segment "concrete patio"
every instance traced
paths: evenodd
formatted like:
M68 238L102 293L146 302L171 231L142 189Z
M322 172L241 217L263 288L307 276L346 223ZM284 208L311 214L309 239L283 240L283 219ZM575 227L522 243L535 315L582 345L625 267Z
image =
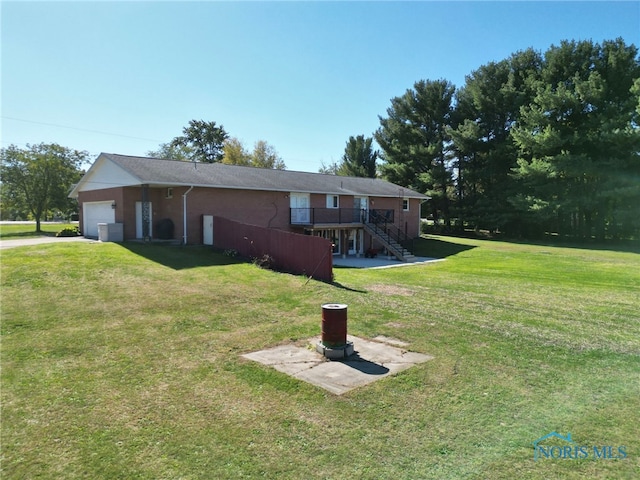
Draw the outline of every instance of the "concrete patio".
M440 259L425 257L416 257L413 261L405 262L400 261L393 257L379 255L374 258L367 258L363 256L358 257L354 255L344 257L338 256L333 257L333 263L334 267L354 268L368 268L372 269L377 268L390 268L407 266L439 262L445 259Z

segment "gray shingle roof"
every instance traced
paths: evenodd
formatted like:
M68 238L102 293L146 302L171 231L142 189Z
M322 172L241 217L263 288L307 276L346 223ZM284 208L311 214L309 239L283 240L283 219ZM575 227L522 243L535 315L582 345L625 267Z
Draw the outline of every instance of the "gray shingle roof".
M135 177L139 179L141 184L169 186L176 185L258 190L345 195L354 195L388 197L401 197L427 199L425 195L380 179L341 176L313 173L239 166L216 163L198 163L104 153L100 155L110 160Z

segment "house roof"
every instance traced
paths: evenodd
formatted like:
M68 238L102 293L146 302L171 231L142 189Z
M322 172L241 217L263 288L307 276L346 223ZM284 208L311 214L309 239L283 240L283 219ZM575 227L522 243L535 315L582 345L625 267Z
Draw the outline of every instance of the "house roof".
M74 188L69 196L76 197L81 191L120 186L129 186L145 184L152 186L189 186L252 190L257 190L386 197L395 197L429 199L425 195L380 179L340 176L324 174L239 166L219 163L199 163L105 153L101 153L84 177ZM106 163L111 170L109 182L100 177L100 168L107 170Z

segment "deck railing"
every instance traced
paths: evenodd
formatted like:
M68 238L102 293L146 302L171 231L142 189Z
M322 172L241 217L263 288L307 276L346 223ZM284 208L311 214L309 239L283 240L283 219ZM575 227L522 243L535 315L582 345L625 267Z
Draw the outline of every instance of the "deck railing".
M382 219L389 223L393 223L394 219L394 210L369 210L353 208L290 208L290 223L294 225L343 224L357 224L368 223Z
M389 216L386 212L393 212L393 210L386 211L374 210L370 212L369 219L369 223L373 226L375 233L385 238L386 241L390 243L393 241L409 251L413 251L413 240L404 232L393 223L393 215Z

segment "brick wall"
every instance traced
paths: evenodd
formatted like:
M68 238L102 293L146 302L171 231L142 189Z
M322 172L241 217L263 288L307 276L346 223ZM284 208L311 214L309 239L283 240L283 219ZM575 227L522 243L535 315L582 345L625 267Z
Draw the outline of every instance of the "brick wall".
M289 224L290 217L289 194L285 192L254 191L196 187L187 194L187 244L202 244L202 214L223 217L242 223L280 230L290 231L296 228ZM79 212L82 217L82 202L99 201L116 201L115 221L124 224L124 239L136 239L135 203L141 201L141 187L126 187L80 192L78 199L80 204ZM174 222L174 239L183 240L184 236L183 223L183 196L190 187L172 187L172 198L167 198L167 188L149 188L149 200L152 205L152 228L154 235L157 222L167 218ZM409 211L402 211L402 198L387 198L369 197L369 209L395 209L394 223L412 238L419 236L420 200L411 198ZM324 209L326 205L326 194L311 194L310 199L310 207ZM353 208L353 196L340 196L340 208Z
M386 210L391 209L395 210L394 217L394 224L409 236L409 238L417 238L420 234L420 199L409 199L409 211L403 211L402 198L380 198L376 197L370 200L369 209Z

